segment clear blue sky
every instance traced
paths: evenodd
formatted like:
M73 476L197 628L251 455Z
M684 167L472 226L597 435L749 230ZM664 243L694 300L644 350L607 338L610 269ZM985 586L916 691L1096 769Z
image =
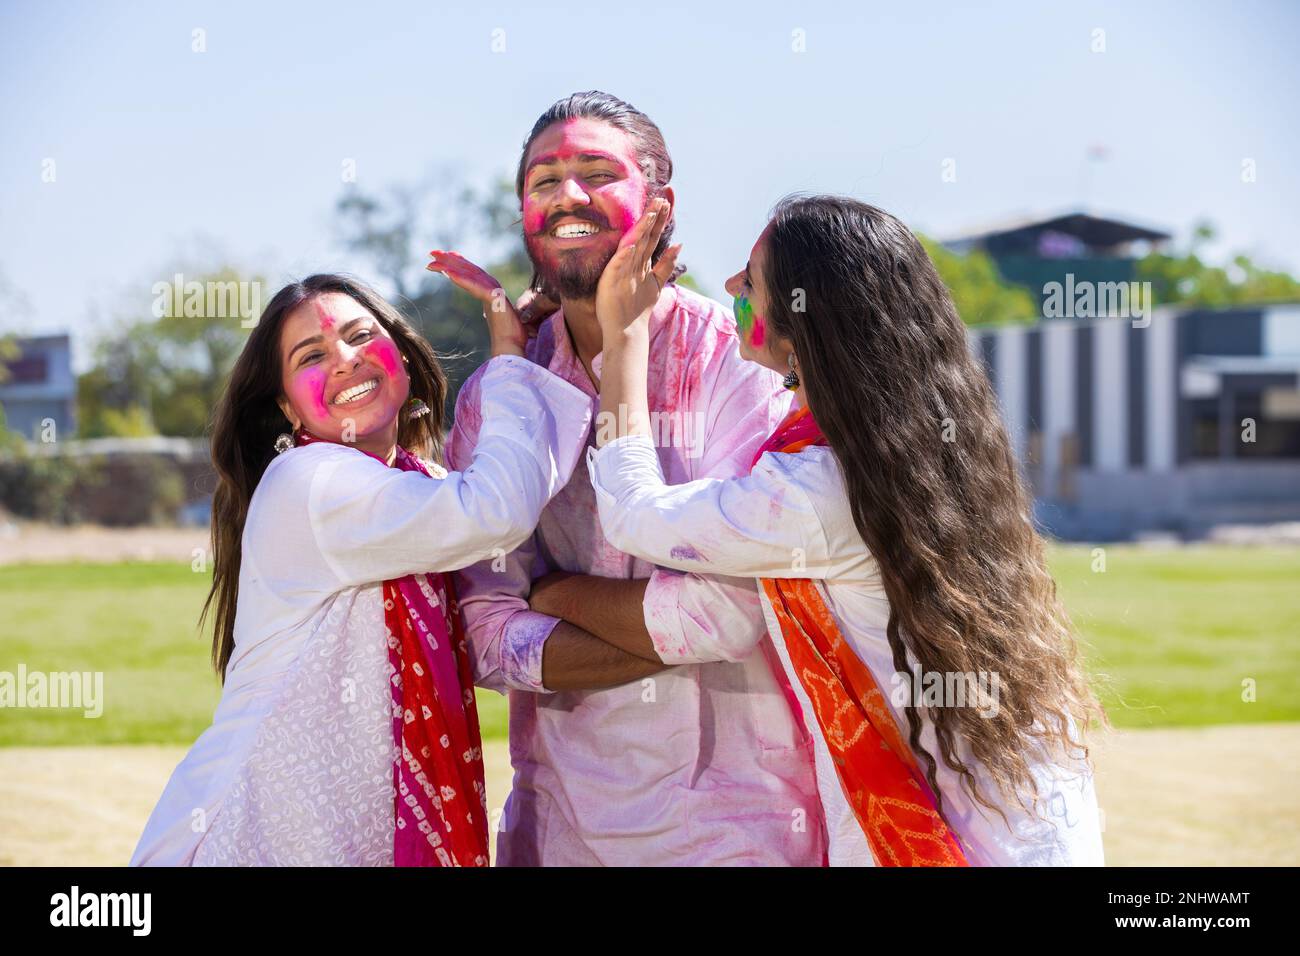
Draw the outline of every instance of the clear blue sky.
M605 88L647 111L663 128L674 156L683 257L711 293L742 263L773 201L794 190L842 191L881 205L940 239L1007 216L1088 206L1186 235L1193 221L1207 216L1222 232L1214 252L1248 251L1266 263L1300 271L1300 201L1297 197L1300 3L1154 3L616 3L96 3L7 1L0 8L0 275L31 307L3 302L0 331L72 330L84 346L126 302L148 303L151 283L170 277L172 264L214 265L222 259L277 280L319 269L368 270L338 247L332 216L343 158L356 158L359 184L372 192L451 163L476 180L510 170L531 122L550 102L576 89ZM1093 164L1085 195L1085 153L1092 144L1108 147L1109 160ZM1242 159L1255 160L1257 182L1241 182ZM206 53L190 50L194 28L206 30ZM42 162L54 158L57 181L42 183ZM941 181L946 158L956 160L957 182ZM493 30L504 30L506 52L492 53ZM1105 30L1105 53L1091 52L1096 28ZM791 51L795 29L804 30L806 53Z

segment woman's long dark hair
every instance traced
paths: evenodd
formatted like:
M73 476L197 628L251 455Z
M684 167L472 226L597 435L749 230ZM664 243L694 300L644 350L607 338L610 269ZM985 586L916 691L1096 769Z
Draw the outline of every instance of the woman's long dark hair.
M211 529L214 557L213 581L200 618L200 627L215 608L212 661L222 681L233 649L243 530L253 492L276 452L273 446L277 436L293 429L276 402L283 395L280 333L286 316L299 306L325 293L344 293L367 309L392 337L406 362L411 396L423 399L430 413L416 419L409 416L405 403L400 414L398 443L413 454L432 461L440 460L447 380L432 346L388 303L366 284L345 275L319 274L285 286L271 299L245 344L213 416L211 458L219 480L214 496Z
M1042 540L1032 524L1031 508L988 376L969 350L965 327L923 246L901 221L879 209L847 197L788 197L775 208L767 235L764 277L770 333L792 342L809 407L841 465L855 525L879 566L891 608L887 632L896 670L912 677L907 651L924 674L999 674L1000 695L994 716L983 716L974 706L929 708L942 758L960 777L974 800L997 810L957 748L964 740L1003 793L1029 809L1035 789L1028 761L1041 750L1089 759L1080 732L1105 717L1078 664L1076 642L1044 559ZM922 722L911 700L906 709L911 747L925 762L929 782L943 808L934 759L920 744Z

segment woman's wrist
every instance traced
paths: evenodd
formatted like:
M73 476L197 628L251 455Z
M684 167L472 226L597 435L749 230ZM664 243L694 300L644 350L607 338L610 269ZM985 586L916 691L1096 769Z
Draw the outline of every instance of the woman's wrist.
M602 349L606 351L623 351L639 349L648 347L648 323L638 320L628 325L615 327L602 331Z
M526 354L524 349L516 343L509 341L503 341L499 342L494 340L490 344L490 357L511 356L526 358Z

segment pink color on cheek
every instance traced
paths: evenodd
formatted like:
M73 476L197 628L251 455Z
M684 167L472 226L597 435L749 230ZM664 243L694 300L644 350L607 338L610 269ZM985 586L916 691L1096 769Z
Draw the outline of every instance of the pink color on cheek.
M531 201L526 197L524 202L523 213L523 223L526 234L532 235L541 232L546 222L546 213L542 204Z
M398 348L390 339L378 338L364 348L366 355L377 361L390 378L396 378L401 365Z
M645 209L647 189L646 183L638 174L623 180L609 184L593 191L593 199L592 208L606 219L611 229L621 237L637 223Z
M765 323L761 316L755 315L754 324L751 337L751 343L753 347L758 348L763 347L765 339Z
M299 408L306 407L310 408L316 417L322 421L330 416L324 400L324 386L325 374L323 370L317 367L311 367L295 375L290 383L289 396L291 403Z

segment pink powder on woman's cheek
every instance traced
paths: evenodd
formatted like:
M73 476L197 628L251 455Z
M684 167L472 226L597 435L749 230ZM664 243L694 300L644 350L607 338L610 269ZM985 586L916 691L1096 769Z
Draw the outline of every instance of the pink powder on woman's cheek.
M751 343L754 348L762 348L765 341L765 323L762 317L756 314L754 318L754 323L751 338Z
M380 387L384 393L379 402L363 416L365 422L359 422L358 427L369 433L389 426L400 413L403 406L408 399L410 388L410 380L397 345L392 339L381 337L373 340L363 348L363 354L381 367L387 380L381 383Z
M325 373L321 368L313 366L296 373L291 379L287 390L290 403L298 409L308 409L318 422L329 420L329 412L324 400L324 389ZM308 425L314 424L309 421Z
M370 343L366 345L363 351L369 357L376 361L390 378L397 378L402 363L399 349L391 339L383 337L377 337Z

